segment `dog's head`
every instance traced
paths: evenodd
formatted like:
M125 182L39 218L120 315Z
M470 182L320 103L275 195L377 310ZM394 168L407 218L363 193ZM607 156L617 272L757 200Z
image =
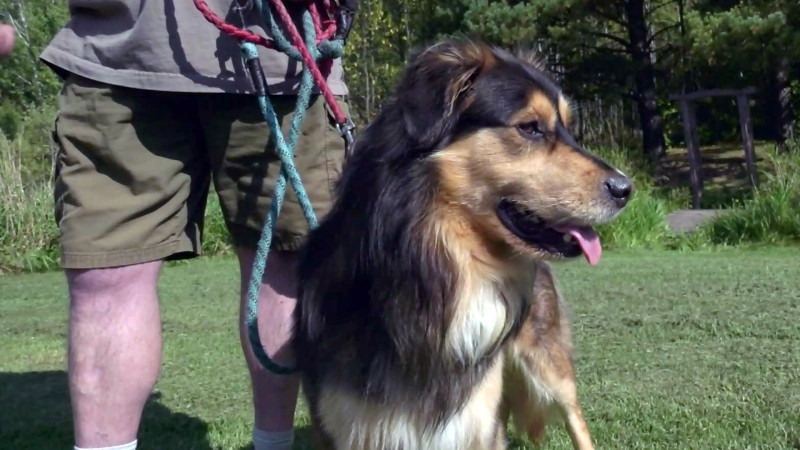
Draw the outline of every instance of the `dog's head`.
M512 249L536 258L560 258L584 255L592 265L599 260L601 249L598 237L591 227L614 219L626 205L633 191L632 183L624 174L584 149L576 142L569 130L571 107L560 88L533 57L515 56L505 51L470 41L447 41L427 48L414 56L398 87L397 100L403 116L404 125L414 147L433 150L429 155L439 171L441 200L459 208L482 235Z

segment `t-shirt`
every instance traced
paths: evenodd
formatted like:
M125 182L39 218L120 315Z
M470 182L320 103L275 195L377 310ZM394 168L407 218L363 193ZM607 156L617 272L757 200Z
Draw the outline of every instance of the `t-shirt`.
M56 35L40 57L60 74L64 71L109 84L133 88L177 92L202 92L253 93L252 83L245 67L237 40L221 32L204 18L192 0L67 0L71 19ZM302 64L277 51L258 45L259 54L271 95L295 95L301 79ZM207 4L219 17L236 26L269 37L261 15L254 6L242 12L247 26L242 26L235 0L207 0ZM328 84L334 95L347 95L340 58L335 59L328 80ZM301 15L305 4L284 0L299 31L303 31Z

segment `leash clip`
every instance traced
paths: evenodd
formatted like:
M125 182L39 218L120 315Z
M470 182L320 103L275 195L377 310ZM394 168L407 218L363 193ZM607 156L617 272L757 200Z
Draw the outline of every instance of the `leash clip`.
M243 4L241 0L235 0L232 8L237 12L240 20L242 29L245 29L247 26L245 17L244 12L253 8L253 0L245 0Z
M338 8L336 8L336 31L334 37L335 40L342 40L343 44L347 44L348 37L352 28L357 7L357 0L344 0L339 2Z
M345 141L345 158L348 158L352 155L354 143L354 137L353 132L356 128L354 122L349 118L347 118L347 121L336 125L338 131Z
M247 10L251 9L254 5L252 0L236 0L234 5L233 8L237 10L241 13L241 11Z

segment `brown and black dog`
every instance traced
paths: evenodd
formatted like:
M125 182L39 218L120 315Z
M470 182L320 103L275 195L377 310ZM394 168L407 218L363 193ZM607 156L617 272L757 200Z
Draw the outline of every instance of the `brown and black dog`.
M537 441L551 412L559 412L577 449L592 449L590 435L580 409L572 363L571 326L547 260L584 256L592 264L599 262L601 247L593 226L613 220L626 205L633 187L624 174L582 148L569 133L570 105L554 81L535 60L468 40L449 40L415 53L400 81L394 98L358 138L354 154L346 163L337 187L337 202L306 243L299 266L300 288L293 344L320 449L335 450L505 450L507 420L514 419L518 429Z

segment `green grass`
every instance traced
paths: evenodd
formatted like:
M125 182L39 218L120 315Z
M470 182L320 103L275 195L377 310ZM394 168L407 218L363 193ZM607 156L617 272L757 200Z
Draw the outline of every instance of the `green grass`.
M561 283L573 312L578 353L576 362L581 400L598 449L754 449L787 450L800 448L800 286L795 249L763 249L750 251L677 252L645 251L609 253L596 269L580 262L558 265ZM237 277L233 260L202 260L166 269L161 284L165 345L164 367L155 395L147 406L140 436L141 449L246 449L252 421L248 382L235 331ZM49 273L0 277L0 408L0 448L26 449L67 448L72 444L64 358L67 304L62 274ZM547 450L570 448L561 426L548 429ZM297 449L309 449L306 411L298 411L299 436ZM529 448L517 442L514 449Z

